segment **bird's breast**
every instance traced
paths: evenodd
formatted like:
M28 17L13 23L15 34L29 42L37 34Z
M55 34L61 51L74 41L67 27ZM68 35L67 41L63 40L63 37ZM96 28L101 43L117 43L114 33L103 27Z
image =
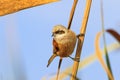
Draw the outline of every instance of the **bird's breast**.
M67 57L72 54L72 53L74 50L76 42L76 38L68 37L61 37L63 38L59 37L61 38L55 38L56 43L57 42L59 49L60 50L56 53L61 57Z

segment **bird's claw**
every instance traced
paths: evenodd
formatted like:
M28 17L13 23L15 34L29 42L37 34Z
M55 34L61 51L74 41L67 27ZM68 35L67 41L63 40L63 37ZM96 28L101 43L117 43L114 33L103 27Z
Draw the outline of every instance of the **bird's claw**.
M75 61L80 62L79 58L80 59L79 57L74 58L70 56L68 57Z
M84 34L78 34L77 36L78 38L82 36L84 36Z

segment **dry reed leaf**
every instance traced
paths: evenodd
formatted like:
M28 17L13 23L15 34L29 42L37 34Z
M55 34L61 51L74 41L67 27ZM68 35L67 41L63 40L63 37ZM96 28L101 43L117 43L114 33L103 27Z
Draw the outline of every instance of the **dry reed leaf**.
M79 70L84 68L91 64L92 63L97 60L97 56L96 53L91 53L93 54L89 56L80 62L79 66L78 70L79 68ZM64 70L61 72L59 76L61 80L67 77L68 75L69 74L70 74L72 70L72 66L68 67ZM115 50L119 48L120 48L120 45L118 43L114 43L110 45L107 47L108 52L109 51L110 52ZM51 80L55 80L56 78L56 76L53 76L49 79ZM104 56L105 55L104 50L103 48L101 51L102 52L101 55ZM45 80L45 76L46 77L45 75L41 80ZM46 78L46 80L47 80L47 79Z
M111 29L107 29L106 32L108 32L110 34L120 43L120 34L115 31L116 30Z
M99 40L101 39L99 39L102 33L103 32L99 32L96 36L95 43L95 51L99 61L100 61L100 62L102 66L106 72L110 79L110 80L114 80L114 79L111 72L110 71L104 61L102 57L102 53L99 46Z
M1 16L12 13L25 9L32 7L41 5L46 4L53 2L60 1L58 0L0 0L0 16Z

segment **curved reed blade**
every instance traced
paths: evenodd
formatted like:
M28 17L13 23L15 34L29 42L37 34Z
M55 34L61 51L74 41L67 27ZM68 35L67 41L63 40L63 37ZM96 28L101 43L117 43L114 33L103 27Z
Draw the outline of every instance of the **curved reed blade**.
M107 29L106 32L108 32L110 34L120 43L120 34L114 30L112 29Z
M106 65L102 57L102 53L99 46L101 45L99 45L99 41L101 34L101 32L100 32L96 35L95 44L95 51L99 61L100 61L100 62L102 66L106 72L108 76L109 80L114 80L113 76L109 68L108 69L108 65Z

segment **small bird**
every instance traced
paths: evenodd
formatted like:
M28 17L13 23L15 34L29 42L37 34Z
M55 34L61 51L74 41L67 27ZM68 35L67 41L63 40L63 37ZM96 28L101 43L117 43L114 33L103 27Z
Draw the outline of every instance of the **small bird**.
M63 58L65 57L69 57L72 58L70 56L73 52L75 47L77 38L76 35L72 30L68 29L62 25L58 25L54 26L54 27L52 31L53 41L53 54L48 61L48 63L47 67L48 67L55 57L58 56L60 57L58 68L58 71L56 80L58 80L58 77L61 64Z

